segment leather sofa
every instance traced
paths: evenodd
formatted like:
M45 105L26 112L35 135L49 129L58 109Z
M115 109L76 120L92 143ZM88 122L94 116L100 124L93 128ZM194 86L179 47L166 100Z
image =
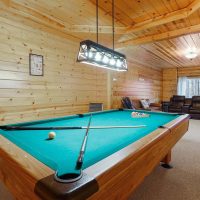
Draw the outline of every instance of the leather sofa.
M165 102L167 101L162 102L162 111L167 112L184 113L190 114L191 118L196 119L200 119L200 96L194 96L191 98L186 98L183 96L175 95L169 100L171 101Z

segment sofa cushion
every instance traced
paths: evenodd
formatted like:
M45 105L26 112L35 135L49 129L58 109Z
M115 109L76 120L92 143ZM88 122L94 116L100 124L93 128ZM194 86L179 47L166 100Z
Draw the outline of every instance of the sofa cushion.
M170 108L181 109L184 104L181 102L174 103L174 102L170 104Z
M189 113L198 114L200 114L200 108L197 109L196 107L190 107Z
M177 108L173 107L175 108L169 107L169 112L178 112L178 113L182 112L182 108Z
M141 105L140 100L136 99L133 99L132 101L133 105L136 109L140 109L141 107Z
M141 99L140 102L143 108L145 109L149 109L149 105L150 105L148 101L144 99Z

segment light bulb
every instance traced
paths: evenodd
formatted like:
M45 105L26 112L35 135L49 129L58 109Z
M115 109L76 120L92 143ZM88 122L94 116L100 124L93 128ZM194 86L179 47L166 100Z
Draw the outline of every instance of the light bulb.
M122 63L120 60L117 60L116 66L119 68L121 67Z
M115 65L115 60L112 58L110 61L110 63L111 65Z
M93 53L91 52L89 52L89 58L92 58L93 57Z
M103 60L102 59L103 63L107 64L109 62L109 58L108 57L104 55Z
M88 57L88 52L83 53L85 54L85 57Z
M101 55L98 51L95 56L95 60L98 61L100 61L102 56Z

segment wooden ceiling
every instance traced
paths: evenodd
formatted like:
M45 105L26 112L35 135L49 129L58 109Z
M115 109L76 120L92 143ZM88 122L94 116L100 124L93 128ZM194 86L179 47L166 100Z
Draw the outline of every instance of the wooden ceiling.
M185 52L190 48L195 47L199 52L200 46L199 38L200 26L200 0L115 0L115 45L118 50L126 54L130 61L146 66L163 68L176 67L200 66L200 60L199 56L192 60L185 58ZM77 40L82 40L89 39L96 40L96 0L17 0L0 0L0 16L4 18L19 21L29 25L34 26L61 36ZM99 30L100 34L99 39L100 43L111 47L112 35L111 18L112 0L99 0Z

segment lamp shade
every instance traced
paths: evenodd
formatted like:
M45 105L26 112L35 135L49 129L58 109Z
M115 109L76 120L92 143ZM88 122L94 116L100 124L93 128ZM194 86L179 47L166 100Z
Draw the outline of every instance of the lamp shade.
M117 71L127 71L128 69L127 67L126 56L120 53L89 40L85 40L85 41L80 42L80 47L77 59L77 62L84 63L92 65L99 67Z

